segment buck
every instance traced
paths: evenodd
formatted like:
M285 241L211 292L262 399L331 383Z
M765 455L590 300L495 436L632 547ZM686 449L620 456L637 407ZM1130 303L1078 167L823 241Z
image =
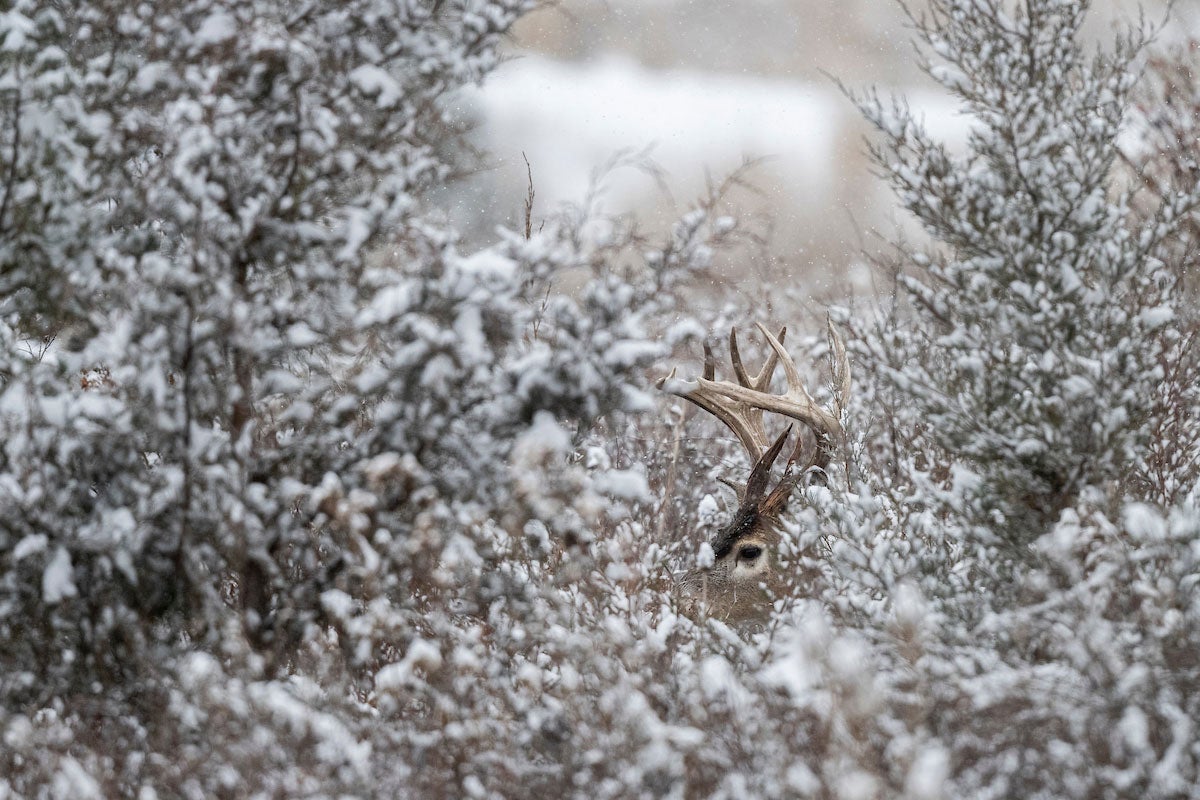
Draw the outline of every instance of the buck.
M733 623L754 623L765 619L781 582L775 559L780 538L779 520L792 493L801 483L823 475L842 437L841 413L850 397L850 370L844 343L830 323L828 330L833 386L832 407L821 407L806 390L795 363L783 346L786 327L775 337L763 324L756 324L772 351L760 371L751 378L742 363L735 327L728 341L735 382L716 379L715 358L706 342L704 376L692 382L676 379L676 370L659 382L659 388L688 400L719 419L742 442L752 467L744 486L739 488L739 506L728 524L712 537L713 564L690 572L679 581L678 589L688 606L699 613ZM802 424L779 481L771 487L772 471L794 427L790 425L771 443L764 421L764 412L780 415ZM775 370L782 363L787 387L782 394L772 394L770 386Z

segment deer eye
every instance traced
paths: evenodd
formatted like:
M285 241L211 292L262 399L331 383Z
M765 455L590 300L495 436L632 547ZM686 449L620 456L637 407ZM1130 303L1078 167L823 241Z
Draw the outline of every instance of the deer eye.
M758 558L761 554L762 548L758 546L751 545L740 548L739 557L743 560L748 561L752 561Z

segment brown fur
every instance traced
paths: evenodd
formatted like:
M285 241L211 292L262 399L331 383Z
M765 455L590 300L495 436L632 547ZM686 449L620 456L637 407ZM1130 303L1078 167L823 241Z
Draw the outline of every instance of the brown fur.
M781 587L774 555L780 538L773 524L766 524L745 536L722 558L716 561L711 568L691 571L680 579L678 587L685 604L685 609L691 616L715 618L736 625L764 624L769 616L772 599ZM752 562L741 556L747 547L759 547L761 552Z

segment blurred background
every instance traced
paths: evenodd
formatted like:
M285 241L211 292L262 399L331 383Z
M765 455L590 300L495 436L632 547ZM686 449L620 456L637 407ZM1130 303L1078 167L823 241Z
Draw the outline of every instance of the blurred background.
M788 283L814 298L872 291L872 276L863 256L884 246L874 232L910 228L885 185L873 174L864 143L869 131L837 83L855 91L871 88L902 95L923 114L931 131L952 143L964 140L969 124L949 98L918 69L904 8L890 0L561 0L529 15L517 28L505 62L480 89L463 96L462 114L475 126L474 141L483 153L483 168L463 181L451 195L455 220L485 241L498 224L521 230L530 173L535 191L533 224L569 203L579 203L598 183L607 211L636 211L647 229L669 225L713 181L718 182L752 159L729 203L763 239L762 246L721 267L729 281L755 276ZM1151 25L1164 20L1166 0L1095 0L1089 30L1097 42L1111 40L1115 26L1135 21L1141 12ZM1200 30L1200 3L1186 0L1177 4L1155 45L1162 47ZM602 179L596 173L618 153L646 153L660 173L619 168ZM918 14L925 0L914 0L908 7Z

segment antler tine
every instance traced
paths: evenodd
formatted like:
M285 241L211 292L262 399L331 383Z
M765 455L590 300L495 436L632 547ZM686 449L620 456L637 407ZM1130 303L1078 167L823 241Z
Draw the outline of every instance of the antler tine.
M676 381L676 369L672 369L671 374L657 383L659 388L685 398L717 418L735 435L744 447L751 462L757 461L768 445L761 411L741 399L728 397L721 387L732 387L737 385L727 381L717 381L715 375L715 358L709 344L704 342L704 376L693 382ZM739 373L739 380L746 375L738 355L731 351L735 372ZM746 378L746 383L756 385L762 382L762 373L752 381ZM757 391L748 385L741 388L757 396ZM774 362L767 365L773 370Z
M720 390L720 386L735 386L727 381L716 381L707 377L701 378L694 382L676 380L676 368L670 374L658 382L658 388L684 398L716 417L736 436L746 450L752 463L758 459L766 445L766 436L762 420L762 412L751 407L746 403L724 397Z
M849 403L851 385L850 366L846 348L844 342L833 325L831 320L827 318L827 333L829 342L831 367L835 392L835 403L839 414L846 409Z
M788 395L797 393L812 406L813 401L803 384L800 374L793 360L784 348L781 341L771 334L769 330L761 323L755 323L759 330L767 340L772 349L774 358L783 364L788 387Z
M758 502L762 498L766 491L770 477L771 470L794 426L789 425L785 431L778 437L772 445L754 464L744 492L743 502Z
M826 466L833 453L832 444L842 431L840 416L849 398L849 365L844 345L833 326L829 326L835 395L834 408L829 410L817 404L807 390L794 361L781 344L786 328L776 338L763 324L757 324L758 329L765 337L772 351L762 369L753 378L747 374L738 348L735 328L730 335L730 354L737 382L715 379L715 360L711 348L706 343L704 376L693 383L674 381L675 372L659 383L659 387L687 399L715 416L734 433L746 449L752 463L756 462L770 445L763 421L763 412L776 413L797 421L810 428L816 438L816 449L805 468ZM783 363L788 389L781 395L771 394L769 384L774 370L779 363ZM800 460L800 441L788 462Z
M778 353L773 349L764 365L753 379L749 378L742 361L737 341L736 327L732 327L730 333L729 344L732 363L736 377L740 385L758 391L769 391L770 383L779 359ZM778 341L782 343L786 335L787 329L785 325L780 330Z
M755 408L780 414L801 422L810 428L816 437L816 446L805 468L824 468L833 454L833 442L842 432L840 417L849 396L849 367L844 345L834 329L829 324L835 387L835 407L832 411L817 404L807 390L794 361L778 339L759 322L757 326L783 366L788 387L783 396L762 392L756 397L746 397L744 401ZM792 455L792 461L799 459L799 450Z

